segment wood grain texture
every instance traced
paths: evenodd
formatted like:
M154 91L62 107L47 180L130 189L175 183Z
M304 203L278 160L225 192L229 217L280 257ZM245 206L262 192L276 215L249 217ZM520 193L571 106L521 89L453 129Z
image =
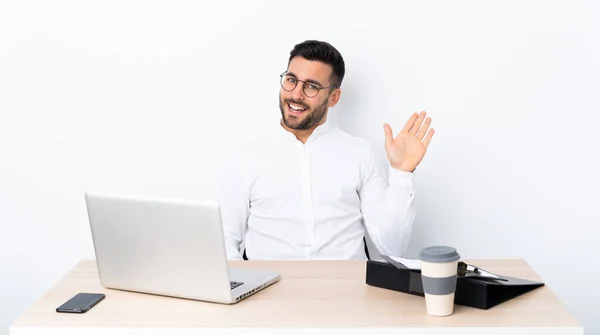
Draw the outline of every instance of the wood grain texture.
M366 261L230 261L232 267L278 271L283 276L279 282L235 305L226 305L107 289L103 288L99 281L95 261L87 260L81 262L54 287L35 303L14 322L11 329L15 330L30 327L260 327L481 327L582 327L562 304L548 286L537 289L488 310L483 310L455 305L455 313L449 317L431 317L426 314L424 298L394 291L369 286L365 284ZM468 262L498 274L534 280L541 280L524 260L469 260ZM103 292L107 298L86 314L76 315L56 313L55 308L79 292Z

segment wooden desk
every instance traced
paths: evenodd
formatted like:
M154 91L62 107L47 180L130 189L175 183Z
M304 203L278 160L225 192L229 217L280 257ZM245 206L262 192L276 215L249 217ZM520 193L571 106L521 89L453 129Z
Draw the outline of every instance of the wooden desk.
M426 314L424 298L365 285L365 261L266 261L230 262L234 267L276 270L282 274L282 279L272 286L235 305L224 305L105 289L100 284L94 261L82 261L53 288L18 318L10 328L10 335L57 334L65 335L74 334L259 334L460 334L550 334L554 335L583 334L583 328L546 285L486 311L462 306L455 306L455 314L449 317L431 317ZM496 273L535 280L541 280L523 260L472 260L468 262ZM104 292L107 298L87 313L81 315L56 313L55 308L78 292Z

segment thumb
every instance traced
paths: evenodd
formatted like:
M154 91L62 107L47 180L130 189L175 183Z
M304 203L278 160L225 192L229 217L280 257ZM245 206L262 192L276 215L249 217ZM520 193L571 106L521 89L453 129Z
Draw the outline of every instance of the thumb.
M385 140L385 144L386 148L390 146L392 144L393 140L393 136L391 127L386 123L384 125Z

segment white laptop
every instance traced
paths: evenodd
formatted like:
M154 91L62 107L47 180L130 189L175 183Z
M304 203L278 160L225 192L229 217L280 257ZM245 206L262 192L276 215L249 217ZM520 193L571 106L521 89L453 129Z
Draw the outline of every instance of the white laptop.
M87 192L85 196L101 285L108 288L198 300L228 304L237 302L280 280L280 274L272 272L228 268L219 204L212 202L208 202L101 194Z

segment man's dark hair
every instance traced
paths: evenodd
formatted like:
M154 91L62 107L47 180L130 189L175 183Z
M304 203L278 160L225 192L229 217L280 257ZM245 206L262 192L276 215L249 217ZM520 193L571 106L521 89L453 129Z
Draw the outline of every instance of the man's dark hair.
M314 40L308 40L296 45L290 53L288 65L294 57L299 56L311 61L319 61L332 66L333 70L330 80L331 84L340 87L345 73L345 64L342 56L338 50L330 44L326 42Z

